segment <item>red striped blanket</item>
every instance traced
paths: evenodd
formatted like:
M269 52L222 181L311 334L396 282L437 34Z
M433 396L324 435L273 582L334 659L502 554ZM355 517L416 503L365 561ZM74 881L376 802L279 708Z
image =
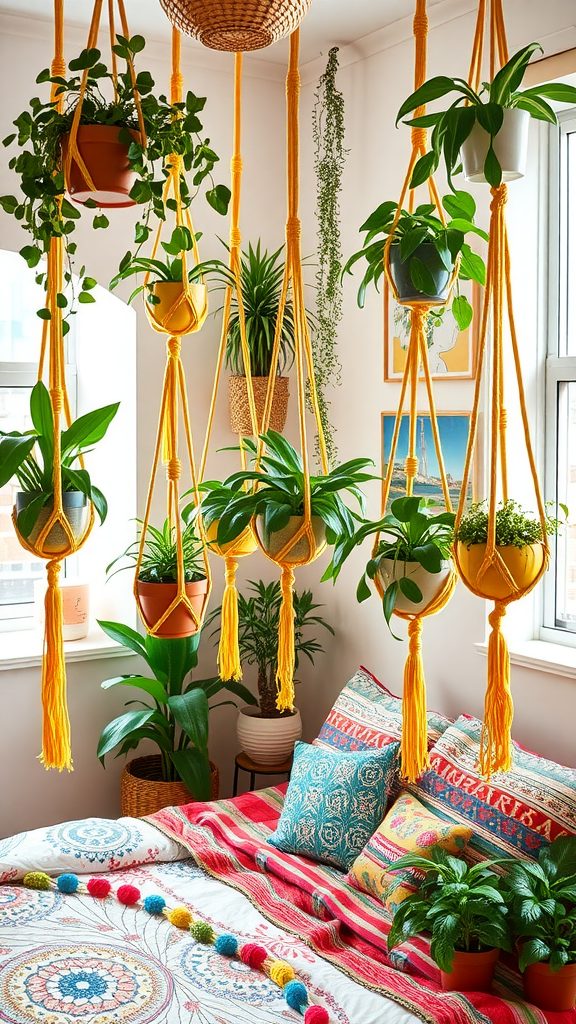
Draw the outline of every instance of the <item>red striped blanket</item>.
M576 1024L576 1010L563 1013L546 1013L522 1001L522 980L511 957L498 962L493 994L442 992L438 967L430 957L428 940L419 937L387 954L386 938L392 921L384 906L372 896L361 893L346 883L344 874L301 857L284 853L266 843L266 837L275 829L282 806L286 785L212 803L194 803L178 808L167 808L147 818L164 832L184 845L198 864L212 876L242 892L266 918L287 931L300 936L317 953L357 982L396 1001L422 1020L442 1024Z

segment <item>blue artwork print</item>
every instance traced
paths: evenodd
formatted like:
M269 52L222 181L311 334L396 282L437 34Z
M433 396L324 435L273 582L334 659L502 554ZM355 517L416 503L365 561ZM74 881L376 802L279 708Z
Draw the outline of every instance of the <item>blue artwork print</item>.
M470 421L470 414L448 413L438 413L437 418L440 442L451 500L454 510L458 503L462 484ZM418 470L413 487L413 494L433 499L444 508L445 504L438 461L429 414L418 414L416 428L416 455L418 459ZM403 414L394 461L388 508L392 501L406 493L405 461L408 453L409 431L409 415ZM382 418L383 477L387 472L396 415L392 413L383 413ZM473 502L473 487L471 478L467 486L466 506Z

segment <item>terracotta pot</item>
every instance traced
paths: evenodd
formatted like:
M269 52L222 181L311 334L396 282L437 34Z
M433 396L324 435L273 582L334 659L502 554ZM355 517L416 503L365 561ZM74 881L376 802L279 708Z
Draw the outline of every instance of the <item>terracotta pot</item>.
M311 524L315 542L312 550L307 535L302 536L282 560L288 564L309 564L322 554L327 546L325 535L327 529L322 519L317 516L311 516ZM287 526L282 530L270 533L264 530L264 517L258 516L256 522L256 530L262 546L267 555L274 560L289 541L293 538L300 528L304 520L304 516L291 516Z
M518 108L504 109L504 119L501 129L494 138L493 149L502 169L502 180L505 182L517 179L524 176L526 166L530 117L529 112ZM461 153L464 175L468 181L479 183L486 182L484 174L484 166L489 146L490 136L480 124L476 121L471 133L462 145Z
M166 782L162 780L162 760L160 755L149 755L131 760L125 765L121 778L121 816L137 817L152 814L164 807L184 805L196 799L182 781L174 782ZM211 800L217 800L219 795L219 771L217 765L210 761L211 781Z
M228 385L230 420L230 427L235 434L252 435L252 427L248 399L246 376L232 375L228 379ZM281 433L286 423L289 395L289 377L277 376L275 383L269 428ZM252 382L258 429L261 433L263 416L268 386L269 377L262 377L252 376Z
M549 962L530 964L526 969L523 976L524 991L527 1001L544 1010L560 1012L572 1009L576 1002L576 964L567 964L555 972L551 971Z
M178 302L183 295L184 287L181 282L156 282L152 287L152 294L159 299L159 303L153 304L147 302L147 310L154 320L160 326L168 333L179 335L189 334L199 330L204 323L208 314L208 290L205 284L190 284L189 289L189 295Z
M89 199L96 203L99 208L126 208L137 204L129 197L129 193L136 179L136 173L130 169L128 158L128 146L120 142L118 137L122 129L115 126L99 125L79 125L77 139L78 149L97 191L90 190L78 165L72 160L69 176L66 181L66 189L71 199L78 204L84 204ZM65 168L69 134L62 136L62 148ZM141 138L139 132L129 129L131 135L139 143Z
M152 629L175 598L177 593L177 584L137 581L137 588L143 620L148 629ZM193 635L198 632L198 626L187 607L181 603L172 612L154 635L167 639L181 638ZM208 582L206 578L185 584L186 593L197 616L200 617L208 588Z
M451 570L451 562L447 560L442 560L442 567L439 573L430 573L418 562L413 561L407 562L384 558L380 558L378 573L385 590L394 582L403 577L411 579L419 588L423 597L422 601L416 603L410 602L399 590L396 597L395 608L399 611L416 614L432 602L440 592Z
M237 724L237 736L242 749L255 763L263 766L278 764L287 759L293 751L296 740L300 738L302 731L302 723L300 713L296 708L293 713L273 718L263 718L259 708L255 706L248 706L240 709Z
M81 491L64 491L62 495L62 502L64 514L77 544L82 538L88 524L89 512L88 499ZM55 522L43 542L42 549L44 554L54 556L66 554L70 546L70 540L65 530L59 522ZM36 523L26 540L32 547L36 542L53 511L53 499L41 509ZM31 503L33 499L37 497L39 492L16 492L16 510L18 514Z
M441 980L443 989L447 991L475 991L490 992L496 963L500 953L500 949L492 949L484 952L475 953L455 951L451 973L441 971Z
M247 556L251 554L256 550L258 545L251 526L248 526L235 540L228 543L221 547L216 541L219 520L211 524L206 532L206 536L210 549L222 557L228 555L235 558Z
M400 244L392 244L389 251L390 272L398 293L398 301L405 305L426 302L431 305L444 305L448 297L452 272L447 270L432 242L424 242L415 249L413 255L422 261L432 276L435 286L435 290L432 294L423 293L417 290L412 280L410 272L410 259L402 262L400 258Z
M462 542L458 542L457 551L461 574L465 581L480 591L485 598L493 600L505 599L511 596L514 592L495 566L491 566L483 576L478 587L476 583L477 573L485 557L486 544L472 545L469 549ZM519 589L524 590L532 585L542 568L544 560L544 549L541 542L519 548L514 546L497 546L498 551Z

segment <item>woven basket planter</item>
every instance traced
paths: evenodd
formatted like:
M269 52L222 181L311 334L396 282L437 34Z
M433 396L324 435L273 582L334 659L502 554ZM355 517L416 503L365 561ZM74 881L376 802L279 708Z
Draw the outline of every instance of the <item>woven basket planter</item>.
M166 782L162 780L161 755L150 755L134 759L125 765L121 778L121 816L139 817L151 814L167 806L178 806L192 802L194 798L183 782ZM219 795L219 768L210 761L211 777L211 800L217 800Z
M160 0L161 5L171 23L186 34L195 37L206 47L228 51L250 51L266 47L289 34L297 27L311 5L311 0Z
M230 419L231 430L236 434L251 435L252 430L246 380L244 376L231 375L228 379L228 384ZM269 428L281 433L285 427L289 396L289 377L277 376L275 386ZM269 377L252 377L253 390L259 433L261 430Z

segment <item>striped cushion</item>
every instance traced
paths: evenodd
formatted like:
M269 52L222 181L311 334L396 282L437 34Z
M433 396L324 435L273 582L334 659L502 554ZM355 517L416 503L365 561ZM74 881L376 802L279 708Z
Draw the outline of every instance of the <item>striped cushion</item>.
M361 667L342 690L313 744L320 746L352 751L381 746L400 740L402 727L402 701L385 688L371 673ZM434 712L428 712L428 724L429 744L431 747L450 725L450 720Z
M561 835L576 834L576 770L559 765L514 744L514 766L510 772L494 774L488 783L477 772L482 724L474 718L463 715L443 733L430 752L430 767L409 790L429 809L451 821L471 825L474 833L465 853L465 859L478 860L506 855L536 859L539 847Z

